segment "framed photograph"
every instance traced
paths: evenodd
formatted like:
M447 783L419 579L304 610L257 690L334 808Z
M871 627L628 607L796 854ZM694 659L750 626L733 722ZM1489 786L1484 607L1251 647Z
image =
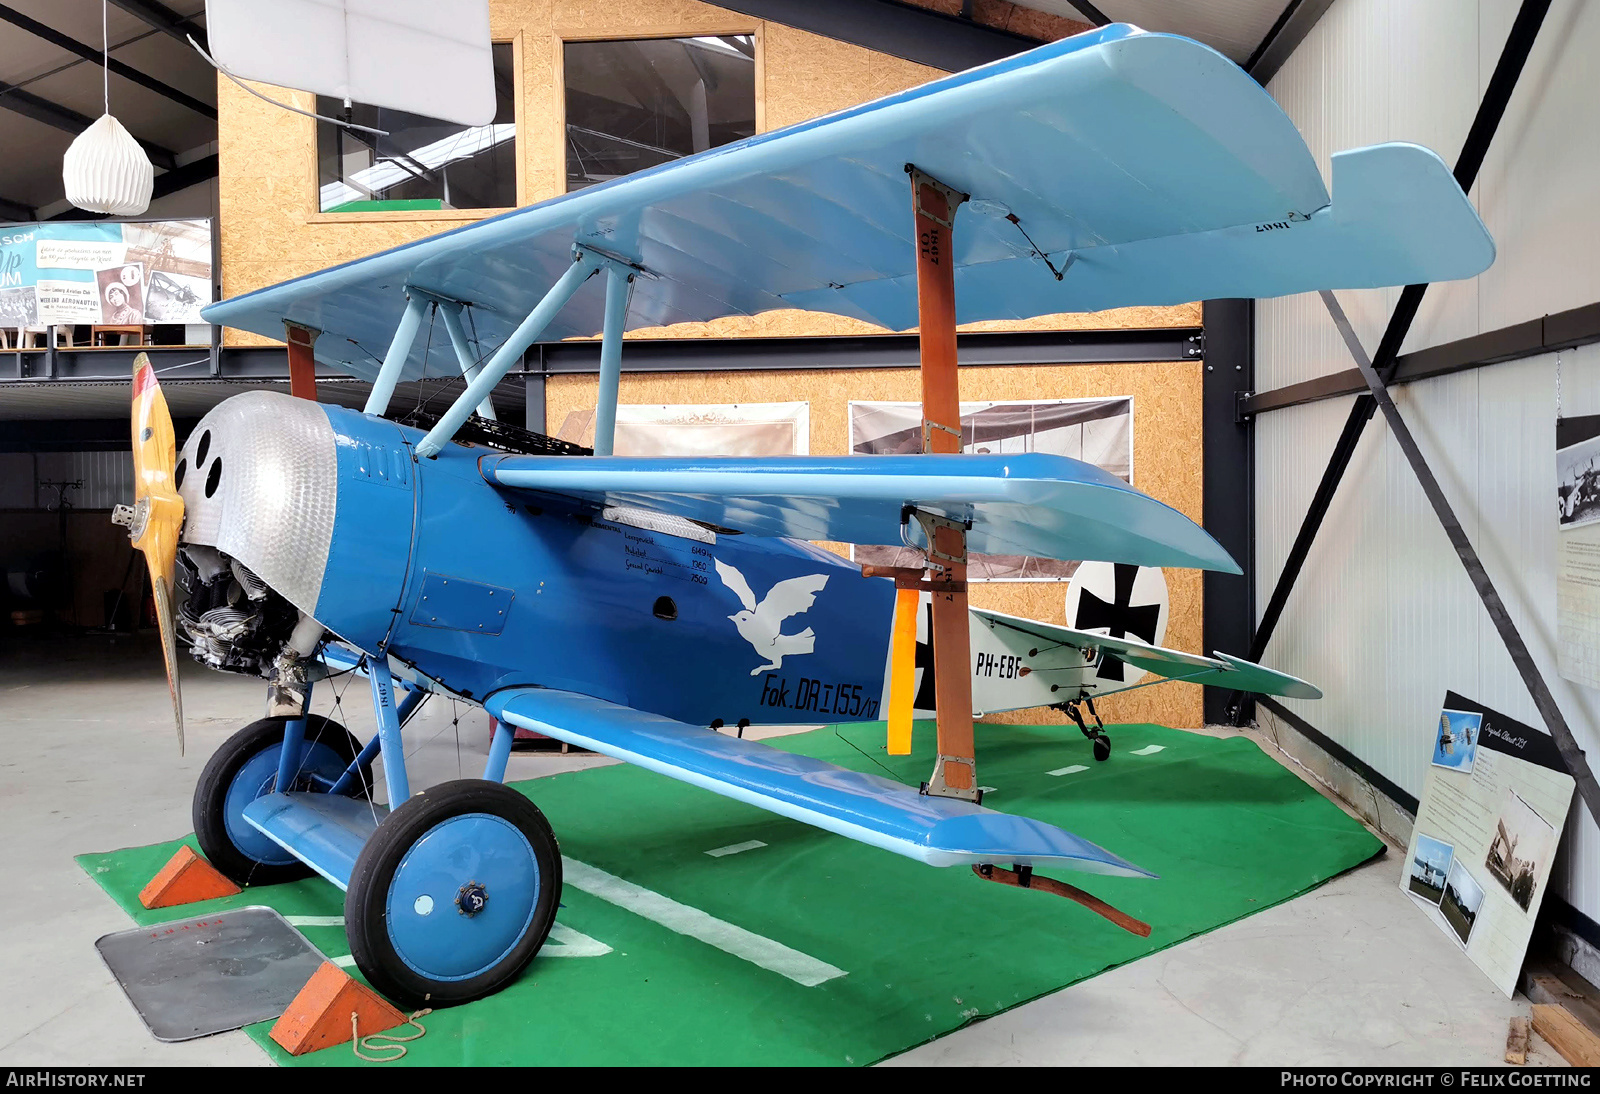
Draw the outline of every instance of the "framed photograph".
M1453 847L1449 844L1418 832L1411 861L1407 887L1412 894L1437 907L1444 895L1446 882L1453 859Z
M1483 716L1479 712L1442 709L1431 762L1436 766L1466 773L1471 772L1477 752Z
M1440 910L1464 947L1467 943L1474 928L1484 899L1484 889L1469 874L1461 861L1457 860L1452 865L1447 876L1444 894L1440 904Z
M1600 520L1600 415L1585 418L1565 419L1558 423L1558 449L1556 455L1558 515L1558 529L1577 528Z
M1556 845L1556 829L1514 791L1508 790L1485 861L1490 877L1504 888L1525 912L1530 912L1542 869L1548 863Z

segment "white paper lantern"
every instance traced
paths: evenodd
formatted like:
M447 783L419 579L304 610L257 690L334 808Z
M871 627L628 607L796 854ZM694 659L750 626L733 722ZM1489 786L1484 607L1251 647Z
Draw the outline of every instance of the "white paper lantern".
M148 209L153 189L153 167L148 157L136 140L116 118L106 113L76 137L65 153L63 164L63 179L66 197L74 206L89 211L121 216L139 215Z

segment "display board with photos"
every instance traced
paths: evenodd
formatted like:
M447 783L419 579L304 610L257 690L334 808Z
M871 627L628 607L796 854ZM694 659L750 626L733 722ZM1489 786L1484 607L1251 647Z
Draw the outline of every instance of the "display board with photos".
M798 401L773 403L705 404L621 404L617 405L613 454L620 456L647 457L760 457L804 455L810 452L810 403ZM594 414L592 408L569 413L555 436L587 447L593 444Z
M1600 687L1600 415L1556 418L1557 567L1556 583L1558 670L1563 677L1593 687Z
M199 218L161 221L56 222L12 225L0 229L0 328L36 328L54 325L104 325L203 324L199 310L213 301L211 220Z
M1575 785L1550 736L1451 691L1447 695L1431 740L1432 755L1401 880L1401 887L1508 996L1514 993L1533 927L1544 895Z
M994 454L1044 452L1086 461L1131 484L1133 471L1133 400L1129 396L1093 399L966 402L961 403L962 451L972 453ZM850 403L851 452L872 455L914 453L922 451L922 406L914 402L854 401ZM972 554L969 558L969 581L1069 581L1079 562L1015 555ZM856 546L853 558L863 564L921 567L920 554L904 546Z

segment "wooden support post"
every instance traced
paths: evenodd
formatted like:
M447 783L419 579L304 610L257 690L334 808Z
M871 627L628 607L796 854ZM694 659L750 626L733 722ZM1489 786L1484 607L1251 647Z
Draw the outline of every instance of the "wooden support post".
M285 322L285 337L288 348L288 362L290 381L290 392L293 396L313 401L317 400L313 346L321 331L293 323Z
M953 221L958 207L967 197L907 164L910 177L916 229L920 367L923 402L923 452L952 454L962 452L957 352L953 241ZM932 590L932 624L937 720L937 760L926 788L927 793L977 800L966 579L966 529L961 523L917 513L928 542L929 579Z
M908 165L911 176L917 238L917 266L920 372L923 401L923 452L956 453L961 452L961 429L957 358L952 225L956 210L965 197Z

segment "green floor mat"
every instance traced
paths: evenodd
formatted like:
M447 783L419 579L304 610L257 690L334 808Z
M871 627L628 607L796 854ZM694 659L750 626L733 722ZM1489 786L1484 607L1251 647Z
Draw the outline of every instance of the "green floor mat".
M1380 853L1382 843L1246 738L1217 739L1151 725L1112 726L1113 757L1098 765L1084 740L1057 727L981 726L979 774L987 805L1059 824L1162 876L1156 881L1053 872L1153 925L1151 937L1140 940L1065 899L984 882L966 868L934 869L627 765L514 783L548 815L566 858L593 869L570 868L555 936L517 983L492 998L430 1015L399 1065L658 1064L867 1064L1292 897ZM137 892L179 844L174 843L78 857L83 868L140 924L243 904L267 904L287 915L331 958L349 953L341 922L342 894L320 879L262 888L209 904L149 912L138 905ZM606 873L813 959L790 978L573 886L573 871ZM916 784L930 768L931 727L919 724L915 757L886 757L882 723L825 728L780 740L783 748ZM312 1065L358 1064L347 1045L292 1059L266 1038L270 1022L247 1029L276 1062ZM844 973L807 987L807 971L829 966Z

